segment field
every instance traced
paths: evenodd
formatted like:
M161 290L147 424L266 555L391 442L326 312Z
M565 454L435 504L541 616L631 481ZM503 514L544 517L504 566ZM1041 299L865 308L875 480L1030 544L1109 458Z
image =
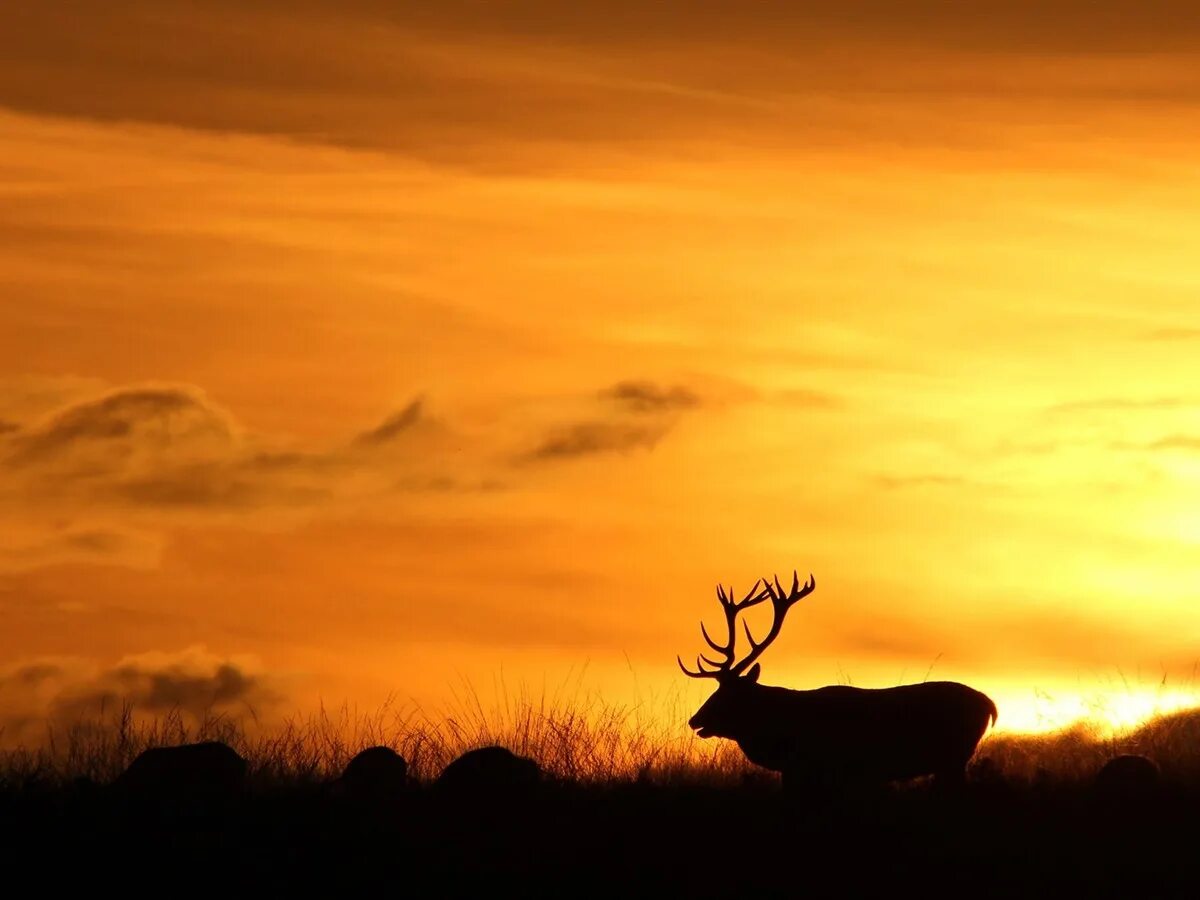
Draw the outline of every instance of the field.
M1123 736L1100 738L1085 727L1047 736L994 735L980 746L966 790L943 794L920 782L831 799L782 793L774 774L750 767L731 744L694 739L663 728L661 714L610 707L598 700L554 706L525 700L487 709L475 701L438 720L389 707L364 716L345 708L258 731L223 717L192 723L178 715L143 720L131 708L52 732L43 747L7 750L0 762L0 820L7 871L40 872L48 885L79 878L94 890L105 882L275 892L326 883L348 892L382 886L416 896L462 895L480 888L523 896L652 895L847 896L920 890L921 895L1194 896L1200 865L1200 711L1165 716ZM249 785L236 803L181 809L115 804L105 786L145 747L207 740L225 740L249 760ZM467 748L498 743L542 763L547 782L529 793L447 797L429 786L445 764ZM382 743L407 757L415 784L403 796L384 803L348 802L326 788L357 750ZM1092 778L1105 760L1119 753L1145 753L1162 766L1160 791L1114 798L1094 791Z

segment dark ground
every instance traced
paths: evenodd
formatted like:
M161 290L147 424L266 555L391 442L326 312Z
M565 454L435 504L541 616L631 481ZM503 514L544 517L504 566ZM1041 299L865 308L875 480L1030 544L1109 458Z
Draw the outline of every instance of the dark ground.
M518 797L447 797L429 789L412 791L386 804L355 804L313 788L255 792L226 803L190 802L182 809L122 803L100 788L30 788L0 794L0 890L12 897L76 886L92 894L114 887L122 893L225 893L268 896L333 890L354 895L370 890L398 897L479 896L897 896L1200 897L1200 796L1187 791L1134 800L1103 799L1090 790L973 785L957 795L940 796L920 787L841 802L807 800L764 786L730 789L556 786ZM15 891L18 879L30 879L26 891Z

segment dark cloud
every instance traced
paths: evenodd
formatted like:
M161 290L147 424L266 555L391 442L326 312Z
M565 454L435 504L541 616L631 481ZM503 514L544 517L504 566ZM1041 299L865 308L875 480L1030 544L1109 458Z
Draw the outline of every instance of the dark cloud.
M468 33L527 34L599 44L623 38L633 45L660 45L664 39L739 41L751 37L774 47L854 34L873 41L890 40L909 46L969 47L976 49L1058 49L1108 51L1195 46L1200 36L1200 23L1187 0L1151 0L1133 7L1125 0L980 0L960 5L931 0L915 0L899 5L889 0L812 0L802 3L773 0L747 7L722 0L669 0L651 5L633 0L585 0L565 6L553 0L521 0L498 7L487 0L453 0L437 4L396 4L381 0L353 0L352 9L418 22L430 28L456 27ZM309 8L324 7L322 0L304 0Z
M232 418L196 389L188 386L133 386L75 402L21 431L0 456L0 474L7 470L9 488L37 498L72 500L87 506L115 504L165 508L244 507L259 505L295 506L313 503L332 494L349 463L335 452L307 452L266 449L241 435Z
M715 407L757 395L743 386L728 382L715 383L708 386L715 392L712 396L685 385L660 383L645 379L624 379L600 390L588 401L589 411L576 420L557 424L547 429L532 450L520 457L521 462L552 461L601 454L653 449L679 422L682 415L702 408L711 402Z
M315 480L310 458L300 454L272 453L247 445L230 417L195 388L183 386L133 386L75 402L20 432L0 459L0 471L8 470L11 486L32 496L76 501L86 506L119 504L162 507L234 507L260 503L291 503L321 492L308 482Z
M1 497L16 495L26 499L71 501L77 511L112 505L179 510L309 507L349 493L401 491L492 490L499 484L483 453L427 415L425 401L418 397L374 427L330 449L278 449L263 445L262 438L243 434L231 417L194 387L193 386L129 386L73 402L17 432L0 451ZM543 460L652 447L672 428L678 413L701 405L701 395L687 387L628 379L605 389L589 400L592 414L547 429L526 458ZM118 547L121 535L99 532L45 536L38 558L61 557L48 546L99 556Z
M652 449L675 427L684 413L703 407L709 396L687 386L629 379L570 402L574 410L556 423L521 424L532 435L519 455L502 450L511 422L496 422L495 431L467 436L428 416L423 398L414 399L376 426L326 448L281 446L269 436L249 434L201 391L191 386L135 385L75 399L25 425L0 446L0 509L23 512L22 530L0 548L0 570L19 570L68 563L120 564L139 568L155 565L163 546L159 533L166 523L229 513L304 514L371 497L434 492L492 492L510 486L511 465ZM134 530L123 527L121 517L137 511L161 517Z
M214 407L198 391L176 387L139 387L114 391L105 396L72 405L54 415L47 421L21 434L14 442L5 462L13 467L66 465L70 474L85 477L106 465L119 467L138 457L149 454L165 457L194 454L198 450L220 450L234 442L233 430L228 417Z
M10 434L19 430L19 427L16 423L0 420L0 435Z
M667 423L642 424L621 422L589 421L563 426L554 430L528 455L530 460L549 460L574 458L602 453L625 452L637 449L652 449L670 429Z
M700 405L701 397L689 388L679 385L666 386L643 380L626 380L618 383L600 392L599 396L603 399L614 401L622 407L634 412L657 413L694 408Z
M1200 24L1185 0L1138 4L1135 13L1124 0L942 3L933 0L736 4L721 0L651 3L628 0L528 0L514 3L323 0L188 3L181 0L79 0L66 15L53 3L0 4L0 102L13 109L124 122L150 122L213 130L275 134L317 142L398 149L412 155L478 166L513 164L497 148L505 143L556 148L538 161L551 165L562 142L630 141L686 132L738 139L756 131L810 140L830 97L851 92L990 97L1091 96L1196 99L1200 82L1186 63L1173 73L1142 66L1138 78L1107 77L1090 55L1110 54L1109 66L1140 64L1138 53L1192 54L1200 45ZM814 94L811 115L797 117L797 103ZM938 66L939 53L952 58L949 72Z
M81 660L57 659L30 661L0 675L0 720L8 724L24 722L70 722L94 719L128 705L140 713L155 715L179 712L199 719L209 714L257 712L274 707L283 698L276 682L240 661L216 656L198 647L174 653L150 653L129 657L108 668L98 668Z
M198 716L233 706L275 700L274 694L266 690L258 677L247 673L231 663L221 663L211 672L193 672L178 664L159 669L135 665L123 665L103 674L94 684L75 689L55 702L55 712L72 715L128 703L143 711L158 714L178 709Z
M5 678L0 679L0 682L7 680L12 683L32 687L36 687L46 681L62 677L64 670L60 665L48 663L35 663L22 666L13 671Z
M354 441L355 445L367 447L390 443L400 435L411 430L423 419L423 398L416 398L402 409L386 419L376 427L357 436Z

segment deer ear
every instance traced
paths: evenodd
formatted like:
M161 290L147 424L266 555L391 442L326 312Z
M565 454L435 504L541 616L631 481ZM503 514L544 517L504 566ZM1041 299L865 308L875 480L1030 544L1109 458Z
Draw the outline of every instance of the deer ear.
M760 665L756 662L745 674L743 677L751 683L757 683L761 672Z

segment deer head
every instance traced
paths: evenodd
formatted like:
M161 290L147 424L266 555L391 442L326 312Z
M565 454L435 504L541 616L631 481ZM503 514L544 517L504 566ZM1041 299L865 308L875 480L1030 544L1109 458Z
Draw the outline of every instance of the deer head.
M689 721L689 726L696 730L699 737L733 737L744 730L754 712L743 700L757 682L761 670L757 661L763 652L779 635L787 612L791 606L815 590L815 578L811 575L802 586L799 581L798 572L794 572L793 584L790 591L783 589L776 575L773 581L760 578L741 600L736 600L733 591L718 584L717 597L725 616L727 632L725 643L719 643L711 637L702 620L701 629L704 640L720 659L713 659L703 654L697 655L696 670L689 670L678 656L677 661L684 674L693 678L711 678L717 680L718 688ZM744 619L742 626L750 650L740 661L736 659L737 621L741 611L771 600L774 615L771 628L761 641L756 641Z

